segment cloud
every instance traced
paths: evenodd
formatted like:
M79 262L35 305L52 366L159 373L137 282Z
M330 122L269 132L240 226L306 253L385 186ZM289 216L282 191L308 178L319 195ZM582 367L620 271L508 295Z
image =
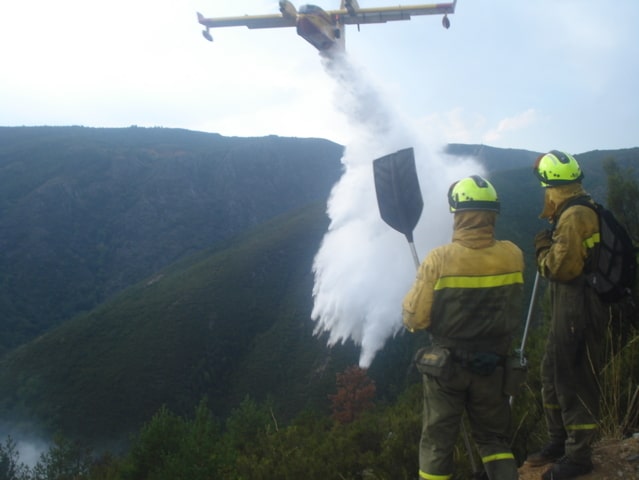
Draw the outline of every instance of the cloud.
M501 140L505 134L515 131L523 130L532 125L538 120L538 113L533 109L529 109L512 117L505 118L500 121L495 129L489 131L484 135L484 139L482 143L493 144Z
M482 115L478 113L470 112L460 107L457 107L451 110L443 112L437 112L418 118L416 121L418 131L426 138L438 139L438 141L445 143L478 143L487 122L486 118Z

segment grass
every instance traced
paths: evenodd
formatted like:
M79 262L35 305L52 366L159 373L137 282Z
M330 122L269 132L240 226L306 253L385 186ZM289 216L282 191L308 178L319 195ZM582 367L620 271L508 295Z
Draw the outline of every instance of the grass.
M639 368L637 363L639 359L639 334L634 330L629 340L624 343L624 336L616 334L613 329L609 328L607 333L608 359L601 372L601 410L600 431L603 438L621 439L626 437L639 427Z

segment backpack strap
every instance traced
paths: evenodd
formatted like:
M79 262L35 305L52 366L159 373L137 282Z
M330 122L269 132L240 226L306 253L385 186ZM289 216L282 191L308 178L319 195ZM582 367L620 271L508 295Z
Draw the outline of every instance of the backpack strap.
M568 200L558 211L550 231L554 234L554 233L560 217L565 211L571 207L579 205L587 207L591 209L596 213L599 224L599 228L601 231L601 218L599 209L601 206L595 202L594 203L589 195L583 195ZM598 252L593 252L589 250L587 258L584 267L584 271L590 271L593 269L593 265L598 261L592 257L598 255Z
M554 232L559 221L560 216L569 208L573 206L579 205L588 207L595 211L598 215L598 206L592 202L592 198L588 195L584 195L570 199L566 202L564 204L554 216L553 219L553 223L551 228L551 232Z

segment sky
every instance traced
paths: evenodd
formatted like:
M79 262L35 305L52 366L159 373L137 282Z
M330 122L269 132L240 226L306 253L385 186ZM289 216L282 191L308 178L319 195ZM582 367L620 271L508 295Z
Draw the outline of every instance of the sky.
M0 4L0 42L3 62L0 78L0 126L77 125L96 127L126 127L131 125L188 129L232 136L271 135L326 138L346 146L355 140L350 118L340 109L343 91L325 71L317 51L291 29L250 30L240 27L213 30L214 43L205 41L195 15L198 10L208 17L279 12L276 0L111 0L99 3L85 0L22 0ZM541 0L518 2L510 0L459 0L448 31L441 26L441 17L420 16L403 22L346 27L346 47L352 63L429 143L441 144L455 142L544 151L558 148L576 154L591 150L625 148L639 146L639 95L635 92L639 71L639 3L635 0ZM396 0L359 0L362 8L397 4ZM324 9L338 8L339 0L315 0ZM420 2L404 0L402 6Z

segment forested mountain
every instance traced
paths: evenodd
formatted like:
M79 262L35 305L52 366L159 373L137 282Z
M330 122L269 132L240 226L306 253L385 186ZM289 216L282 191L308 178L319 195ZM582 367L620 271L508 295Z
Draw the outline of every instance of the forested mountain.
M81 311L91 310L114 294L187 254L199 251L278 215L326 198L330 189L339 176L342 147L328 141L311 139L259 138L226 138L219 135L169 129L96 129L77 127L0 128L0 355Z
M311 264L327 225L323 205L319 204L275 220L245 236L204 251L174 264L126 290L89 313L80 315L6 356L0 368L0 391L9 393L0 398L0 410L18 417L36 416L40 423L76 435L120 436L128 425L132 431L164 404L174 411L184 413L192 410L193 402L207 395L214 412L226 412L246 395L263 400L267 393L280 399L280 413L298 411L305 406L318 407L318 398L324 403L328 389L334 385L335 368L322 342L312 337L312 324L309 320L312 287ZM353 350L348 362L357 362Z
M272 398L281 418L291 418L305 408L327 409L327 396L335 386L335 373L358 359L350 345L330 349L312 334L311 264L328 224L324 209L330 189L340 175L341 146L323 140L268 137L245 139L178 130L58 128L0 128L0 342L5 350L0 362L0 412L13 419L32 420L47 428L86 438L115 438L135 430L164 403L177 412L188 412L205 395L214 411L222 417L246 395L260 399ZM536 152L455 145L447 152L461 157L481 153L504 206L499 225L500 236L513 239L531 256L531 238L542 223L533 222L541 207L542 191L530 171ZM368 372L378 383L380 398L389 398L413 379L406 371L418 337L404 335L389 343ZM639 149L580 154L588 190L604 195L605 184L600 161L612 155L623 164L639 160Z

